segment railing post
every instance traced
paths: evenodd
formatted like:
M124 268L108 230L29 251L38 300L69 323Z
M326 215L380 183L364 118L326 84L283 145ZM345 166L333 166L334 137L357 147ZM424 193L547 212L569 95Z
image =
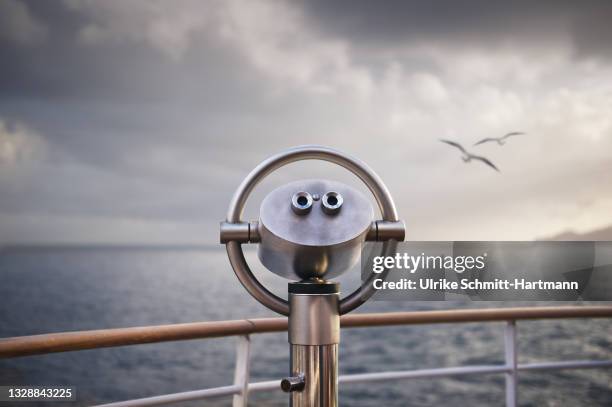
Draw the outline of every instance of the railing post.
M233 395L233 407L246 407L248 402L248 387L250 371L250 339L249 335L237 336L236 359L234 381L234 385L240 387L240 393Z
M516 338L516 322L513 320L508 320L505 329L505 365L510 371L505 373L506 379L505 391L506 395L506 407L516 407L517 403L517 361Z

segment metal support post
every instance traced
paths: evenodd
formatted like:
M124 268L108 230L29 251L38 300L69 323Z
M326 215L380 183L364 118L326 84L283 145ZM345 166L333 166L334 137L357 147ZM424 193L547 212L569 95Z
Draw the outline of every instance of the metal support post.
M240 387L240 393L233 395L233 407L246 407L248 402L248 386L250 371L250 339L249 335L238 336L235 371L234 380L234 385Z
M280 386L286 391L291 393L291 407L336 407L338 403L338 346L340 338L338 285L334 283L291 283L289 291L290 308L289 327L289 335L291 363L291 377L284 379Z
M516 407L517 403L517 384L518 380L517 375L517 363L516 340L516 323L513 319L507 322L505 329L505 363L507 368L510 369L506 374L506 407Z

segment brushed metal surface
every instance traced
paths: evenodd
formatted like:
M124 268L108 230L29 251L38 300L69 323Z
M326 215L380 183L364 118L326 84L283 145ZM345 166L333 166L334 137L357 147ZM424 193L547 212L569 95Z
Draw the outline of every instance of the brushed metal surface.
M304 388L300 391L290 393L290 405L293 407L336 407L338 404L338 345L335 344L331 345L314 346L304 345L291 345L291 376L304 375Z
M289 341L292 344L309 345L339 344L340 338L339 294L290 294Z
M359 261L361 248L374 218L374 211L369 200L358 191L341 183L327 180L301 180L284 185L270 192L264 199L260 207L259 229L260 243L258 247L258 256L263 265L269 270L283 277L297 281L313 278L331 278L339 275L353 266ZM323 196L331 192L343 195L342 210L331 215L322 210L323 198L316 201L311 201L312 207L309 213L295 214L292 197L299 193L307 193L311 196Z

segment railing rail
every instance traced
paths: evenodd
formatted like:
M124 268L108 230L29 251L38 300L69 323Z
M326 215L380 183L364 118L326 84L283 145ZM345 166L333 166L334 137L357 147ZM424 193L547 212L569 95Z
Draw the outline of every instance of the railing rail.
M8 358L41 354L151 343L233 336L286 331L288 326L287 318L259 318L253 319L188 323L179 324L68 332L6 338L0 339L0 358ZM488 322L515 320L587 318L612 318L612 306L567 306L559 307L507 308L404 312L351 314L340 317L342 328L422 324Z
M249 393L269 391L279 387L279 380L249 383L250 363L250 334L287 331L287 318L263 318L259 319L195 323L46 334L0 339L0 358L7 358L48 353L161 342L231 336L238 336L234 385L170 394L107 404L97 407L138 407L162 405L185 401L232 395L234 407L246 407ZM612 360L585 360L518 364L516 340L517 321L541 319L594 318L612 318L612 306L573 306L569 307L550 307L482 309L386 313L345 315L341 318L341 325L346 328L420 324L485 322L505 322L505 362L501 365L464 366L389 372L366 373L340 376L340 384L475 374L504 374L506 378L506 407L515 407L517 403L517 376L519 371L530 370L604 368L612 367Z

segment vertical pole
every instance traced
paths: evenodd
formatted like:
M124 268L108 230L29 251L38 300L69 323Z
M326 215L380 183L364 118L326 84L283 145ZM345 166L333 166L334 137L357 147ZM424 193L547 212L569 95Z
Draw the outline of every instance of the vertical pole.
M289 301L290 305L289 328L289 339L291 352L290 369L291 376L281 381L281 388L285 391L290 393L290 407L338 407L338 346L340 339L340 326L338 285L334 283L289 283Z
M234 380L234 384L240 388L240 393L233 395L233 407L246 407L248 402L248 386L250 371L250 339L249 335L245 335L237 337L236 359Z
M291 391L290 406L295 407L338 407L338 344L331 344L329 345L291 345L291 370L292 378L302 378L299 389Z
M510 371L506 373L506 386L505 390L506 394L506 407L516 407L517 403L517 361L516 338L516 322L513 320L508 320L505 329L505 365Z

